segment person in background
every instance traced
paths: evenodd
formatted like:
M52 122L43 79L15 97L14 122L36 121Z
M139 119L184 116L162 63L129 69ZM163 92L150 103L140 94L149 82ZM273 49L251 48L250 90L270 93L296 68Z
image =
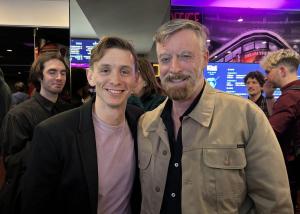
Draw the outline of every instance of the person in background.
M140 214L140 189L137 162L137 124L138 118L144 111L132 105L127 105L127 100L138 81L137 56L131 44L124 39L112 37L105 37L91 51L90 67L87 76L90 85L96 88L96 95L80 107L56 116L45 121L38 125L35 131L32 143L32 150L28 165L28 169L24 174L22 200L23 204L22 213L27 214L53 214L102 214L107 213Z
M259 106L268 118L272 113L272 108L275 101L273 94L270 96L263 97L264 88L268 88L263 86L266 84L270 84L265 82L265 78L263 74L261 72L257 71L252 71L247 74L244 78L244 82L247 88L248 94L249 94L248 99L249 99Z
M21 189L20 186L20 181L25 169L25 163L32 138L35 126L44 120L58 113L70 108L69 104L64 102L59 99L59 95L63 89L66 81L66 76L69 71L69 69L63 58L55 53L45 53L40 55L34 62L31 67L30 74L30 80L35 84L37 91L31 98L11 109L6 115L2 123L0 134L0 143L2 154L4 158L4 163L6 171L5 183L0 192L0 214L15 213L19 213L20 209L19 198Z
M82 105L83 103L87 102L90 97L89 86L90 88L86 75L86 70L81 68L72 68L71 73L72 94L71 103L74 107L78 107Z
M4 117L10 108L11 104L11 91L8 85L5 81L4 79L4 75L1 68L0 69L0 126L1 128L1 124ZM1 146L0 149L0 190L5 180L5 171L3 162L3 158L1 154ZM0 138L1 140L1 135Z
M266 72L267 80L276 87L280 88L282 93L273 106L273 113L269 119L278 139L284 155L290 184L292 198L295 209L300 207L300 82L297 71L300 63L300 57L298 53L290 49L282 49L277 51L269 53L260 63ZM300 213L298 209L296 213Z
M28 99L29 99L29 95L26 93L25 92L25 84L22 82L17 82L14 84L15 90L15 91L12 95L12 105L13 107L18 104Z
M208 63L207 34L206 28L198 22L180 19L174 19L162 25L156 33L155 37L162 86L168 96L168 100L155 109L142 115L139 121L138 132L138 139L139 163L142 193L142 204L141 213L166 214L195 213L241 213L289 214L293 212L286 170L282 153L274 132L268 120L258 106L251 101L240 97L213 89L204 79L203 72Z
M133 91L133 96L129 97L128 102L128 103L136 105L141 108L145 111L149 111L154 109L155 108L165 100L165 96L162 95L163 91L160 86L156 80L155 74L153 68L151 64L148 60L142 58L138 60L139 78L137 86Z
M3 72L1 68L0 69L0 104L0 127L2 122L2 121L5 115L8 111L10 109L11 103L11 91L8 85L5 81Z

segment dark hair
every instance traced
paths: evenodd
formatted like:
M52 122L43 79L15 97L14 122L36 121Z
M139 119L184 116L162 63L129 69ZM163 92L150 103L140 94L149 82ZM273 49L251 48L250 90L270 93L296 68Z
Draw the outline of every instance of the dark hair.
M141 59L138 59L138 69L143 80L145 81L146 85L145 90L143 96L147 96L151 94L161 94L162 90L156 79L155 74L153 67L149 61L143 58L139 58Z
M25 90L25 84L24 83L19 81L20 82L16 82L14 85L16 91L20 92L24 92Z
M244 82L246 85L246 83L249 78L256 79L259 83L262 88L265 82L265 78L263 74L261 72L257 71L251 71L253 72L249 72L244 78Z
M72 90L72 94L76 94L77 90L78 90L88 85L88 81L86 75L86 70L82 68L72 68L71 71L71 78Z
M89 64L91 69L93 69L93 64L98 61L104 56L105 52L107 49L116 48L129 51L133 56L134 58L135 71L137 72L137 63L138 65L137 59L137 55L132 45L127 41L121 38L115 37L103 37L100 42L92 49L91 54L90 62Z
M29 78L36 88L37 91L40 91L40 80L44 79L43 78L43 72L45 63L53 59L56 59L62 62L64 65L67 71L69 72L69 67L65 60L59 53L55 52L46 52L41 54L37 57L37 58L33 63L31 67L30 72Z

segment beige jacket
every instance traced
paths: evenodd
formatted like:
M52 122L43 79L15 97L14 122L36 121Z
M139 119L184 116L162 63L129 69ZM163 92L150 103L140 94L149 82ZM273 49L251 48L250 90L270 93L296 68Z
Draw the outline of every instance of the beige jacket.
M215 90L210 85L206 84L202 97L193 111L183 119L182 128L183 149L182 160L182 213L195 214L208 214L223 213L230 214L239 213L243 214L252 213L289 214L293 213L286 170L281 150L275 135L264 113L252 102L240 97ZM163 197L170 156L170 151L167 132L160 116L166 101L154 110L146 113L140 118L138 134L139 150L139 163L142 192L142 214L159 214Z

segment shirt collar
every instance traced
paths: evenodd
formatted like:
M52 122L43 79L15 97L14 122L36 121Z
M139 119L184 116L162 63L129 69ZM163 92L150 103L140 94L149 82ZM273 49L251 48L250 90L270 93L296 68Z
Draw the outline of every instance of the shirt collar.
M293 81L287 84L280 89L282 92L283 92L289 88L290 87L294 85L300 85L300 80L296 80L294 81Z
M198 104L201 97L203 93L205 86L206 82L204 80L204 84L201 90L197 96L193 101L189 107L180 118L180 120L185 116L192 112L192 111L196 106ZM168 99L160 117L164 119L171 118L172 110L173 101L170 99Z
M36 92L33 97L35 98L33 99L36 99L39 104L47 111L50 113L52 113L54 108L56 104L57 102L58 104L58 99L56 103L51 102L51 101L44 97L38 92Z

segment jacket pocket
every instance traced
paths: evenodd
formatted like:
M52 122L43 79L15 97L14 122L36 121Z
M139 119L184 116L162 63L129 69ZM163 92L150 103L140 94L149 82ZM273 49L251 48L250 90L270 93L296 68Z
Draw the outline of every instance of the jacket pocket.
M226 144L223 148L221 144L214 148L212 147L203 149L203 160L205 168L204 175L204 180L207 185L206 194L211 200L216 202L217 206L218 213L237 213L239 208L244 200L246 196L246 181L245 168L247 164L244 148L237 148L236 144L231 147Z
M246 167L246 161L245 152L243 148L230 148L226 147L226 148L219 147L217 148L213 148L203 149L203 158L205 165L212 168L223 169L242 169Z

